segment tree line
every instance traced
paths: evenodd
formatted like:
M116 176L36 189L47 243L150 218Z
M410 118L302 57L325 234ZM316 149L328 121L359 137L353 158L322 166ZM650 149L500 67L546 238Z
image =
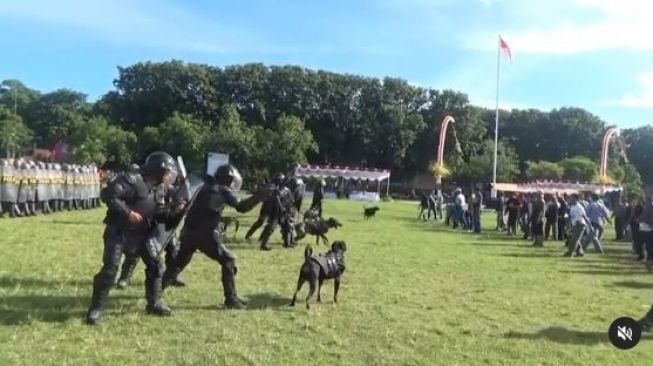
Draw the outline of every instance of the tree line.
M49 147L61 140L72 146L72 159L85 163L114 159L122 165L137 160L158 148L184 156L192 167L200 168L205 151L224 151L255 180L273 171L289 169L294 163L356 165L392 169L393 175L405 179L428 172L434 161L441 118L449 113L457 120L448 131L445 162L452 174L449 179L462 183L490 181L492 175L494 111L471 105L465 93L414 86L401 79L387 77L382 79L289 66L268 66L256 63L221 68L208 65L171 61L158 63L142 62L119 69L113 88L95 102L89 102L83 93L67 89L45 93L32 89L16 80L3 80L0 90L0 146L4 155L32 146ZM507 182L541 178L587 181L595 178L602 137L608 126L599 118L580 108L565 107L547 112L533 109L501 111L498 180ZM625 130L611 147L609 173L615 181L630 185L630 191L643 182L653 183L653 126Z

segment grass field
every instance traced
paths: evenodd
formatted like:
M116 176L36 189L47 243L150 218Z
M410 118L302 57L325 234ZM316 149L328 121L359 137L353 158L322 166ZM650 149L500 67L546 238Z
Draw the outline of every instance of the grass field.
M479 235L455 232L441 224L417 222L416 203L382 203L378 217L369 221L362 220L362 203L326 201L325 213L339 218L345 226L329 235L330 240L346 239L348 267L336 306L332 301L332 282L325 283L322 302L307 310L302 306L287 308L303 257L302 247L292 250L282 249L275 234L272 252L260 252L255 244L233 243L239 269L237 283L240 294L252 300L248 311L224 311L218 265L198 253L182 275L189 285L185 288L167 290L166 299L176 312L169 318L148 317L144 312L143 265L139 263L133 283L126 291L112 291L109 308L100 327L87 327L81 323L89 302L92 277L101 265L103 210L57 214L27 219L0 220L0 365L193 365L468 365L491 364L540 365L646 365L653 359L653 338L648 334L633 350L621 351L611 346L606 332L613 319L622 316L641 317L653 299L653 280L643 268L630 262L629 244L608 243L607 256L601 258L590 249L585 259L563 259L561 243L547 243L544 249L531 248L528 243L493 233ZM493 228L491 215L487 214L484 228Z

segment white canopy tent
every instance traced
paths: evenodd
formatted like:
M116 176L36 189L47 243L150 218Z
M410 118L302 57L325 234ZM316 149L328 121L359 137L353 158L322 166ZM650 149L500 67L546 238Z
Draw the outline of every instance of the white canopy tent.
M546 181L537 181L531 182L517 184L511 183L497 183L494 188L498 191L524 193L531 193L539 191L546 194L564 193L571 194L573 193L588 192L606 193L623 190L621 186L609 185L604 185L589 183Z
M358 168L334 166L304 165L300 165L295 168L295 176L323 179L326 178L337 179L339 178L346 179L377 182L377 198L380 193L380 188L381 182L387 180L386 195L389 195L390 175L390 170L374 169Z

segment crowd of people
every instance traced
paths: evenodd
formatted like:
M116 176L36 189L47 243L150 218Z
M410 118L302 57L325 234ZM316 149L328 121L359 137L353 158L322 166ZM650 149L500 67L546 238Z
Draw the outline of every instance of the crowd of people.
M631 241L635 261L644 261L649 271L653 271L653 193L643 198L629 202L617 196L612 205L606 204L597 193L546 194L540 191L534 193L520 193L498 192L496 206L496 231L504 231L510 236L518 236L521 232L523 241L532 239L534 247L543 247L546 241L555 241L564 243L566 257L576 256L581 258L591 243L599 254L605 254L603 243L606 224L612 224L615 231L615 241ZM483 194L480 188L475 189L469 196L465 196L461 188L456 188L451 196L443 195L441 191L425 192L420 193L419 219L430 220L432 209L434 219L438 220L437 211L444 206L446 211L444 222L452 227L479 233L483 206ZM644 331L653 330L653 306L648 313L638 321Z
M35 216L38 212L45 214L65 210L76 210L96 208L100 203L101 181L99 172L97 167L93 165L82 165L51 163L36 161L29 159L0 159L0 217L16 217Z

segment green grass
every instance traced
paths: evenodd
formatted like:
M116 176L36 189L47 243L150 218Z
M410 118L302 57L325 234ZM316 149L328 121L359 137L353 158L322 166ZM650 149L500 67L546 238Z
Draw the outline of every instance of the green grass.
M167 290L166 299L176 312L169 318L148 317L144 312L143 265L139 264L133 283L126 291L112 291L109 308L100 327L87 327L81 322L89 302L92 275L101 267L103 210L58 214L27 219L0 220L0 365L168 365L175 364L222 365L448 365L508 364L523 365L645 365L653 358L653 343L648 335L634 350L620 351L609 343L606 332L612 320L623 315L638 318L646 312L653 294L651 276L629 260L629 245L609 243L607 257L599 257L591 251L582 259L563 259L561 243L547 243L544 249L531 248L525 242L491 233L480 235L455 232L440 224L417 222L416 204L402 202L382 203L378 217L368 221L362 219L362 203L326 201L325 213L338 217L345 225L329 235L330 240L346 239L348 265L337 305L332 303L332 282L325 283L322 302L307 311L301 302L295 309L286 306L293 292L303 255L303 249L283 250L275 233L272 252L260 252L254 244L237 243L232 245L238 258L237 289L253 303L248 311L223 310L219 266L198 252L182 275L189 285L185 288ZM486 216L485 228L493 227L491 214Z

